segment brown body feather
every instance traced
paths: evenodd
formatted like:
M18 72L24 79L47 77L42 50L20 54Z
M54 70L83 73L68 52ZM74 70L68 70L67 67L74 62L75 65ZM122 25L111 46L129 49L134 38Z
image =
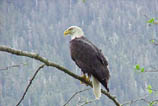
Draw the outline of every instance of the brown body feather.
M102 53L100 49L99 49L92 43L86 38L84 37L79 37L81 38L76 38L70 41L70 48L71 56L72 58L81 70L84 73L88 73L86 74L92 75L106 88L109 93L109 89L107 85L108 83L108 81L110 77L108 66L108 63L106 59Z

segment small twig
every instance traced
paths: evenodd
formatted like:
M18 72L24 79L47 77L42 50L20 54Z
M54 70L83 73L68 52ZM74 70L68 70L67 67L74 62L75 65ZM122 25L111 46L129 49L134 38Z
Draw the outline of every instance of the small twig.
M155 21L154 24L158 24L158 21Z
M152 39L150 40L152 43L153 44L156 46L158 45L158 40L156 39Z
M152 91L157 92L158 92L158 90L156 89L151 88ZM147 87L146 89L148 89Z
M86 101L82 104L79 106L83 106L90 103L94 102L98 99L93 99L95 100Z
M144 15L145 17L149 19L151 18L145 14Z
M149 71L145 70L144 72L158 72L158 70L147 70Z
M156 45L157 47L158 43L154 43L155 47Z
M92 88L86 88L88 89L81 90L74 93L71 97L63 106L66 106L76 95L80 93L91 89Z
M150 66L151 69L147 70L144 70L144 72L158 72L158 68L154 67L155 66Z
M26 65L24 64L16 64L18 65L14 65L8 66L4 68L0 68L0 71L4 70L8 70L9 68L20 67L22 65Z
M158 99L155 99L155 100L150 101L150 103L149 103L150 104L150 103L153 103L153 105L152 106L158 106L156 104L158 104ZM155 104L155 105L154 105Z
M158 41L157 41L153 43L156 47L158 45Z
M145 14L144 13L144 17L148 18L146 19L151 19L151 17L150 17ZM153 24L158 24L158 21L156 20L154 20ZM151 26L151 23L150 24Z
M132 104L138 101L144 101L148 103L150 102L145 99L145 98L149 96L150 95L146 95L142 97L137 98L139 99L131 100L122 104L121 106L124 106L128 104Z
M28 90L32 83L32 82L35 78L40 69L41 69L46 65L44 64L40 66L36 71L33 76L30 80L29 83L26 88L23 94L23 95L19 101L16 106L19 106L20 104L24 98Z

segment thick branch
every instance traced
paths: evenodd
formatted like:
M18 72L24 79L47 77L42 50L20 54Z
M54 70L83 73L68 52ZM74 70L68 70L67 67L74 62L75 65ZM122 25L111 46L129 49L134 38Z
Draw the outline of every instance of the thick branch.
M54 67L60 70L61 71L62 71L74 78L79 80L83 82L92 87L92 84L89 82L85 80L81 77L73 73L67 69L59 65L54 63L43 57L39 56L39 54L29 52L18 50L4 46L1 46L0 44L0 51L7 52L15 55L29 57L39 61L43 63L48 66ZM109 93L104 90L102 90L102 93L105 95L114 102L116 106L121 106L121 104L117 101L116 97L113 96Z

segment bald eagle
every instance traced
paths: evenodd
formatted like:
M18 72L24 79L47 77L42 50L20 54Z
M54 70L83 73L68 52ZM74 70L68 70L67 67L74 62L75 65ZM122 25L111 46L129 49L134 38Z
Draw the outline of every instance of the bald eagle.
M64 36L69 35L71 35L70 48L71 57L72 59L77 65L81 70L83 72L83 76L82 76L85 80L90 81L90 77L92 76L92 81L94 96L95 94L96 99L99 99L101 96L101 83L109 93L108 82L110 76L108 67L108 63L106 59L102 53L100 49L99 49L91 42L85 37L84 38L84 33L80 27L76 26L72 26L70 27L64 31ZM86 75L86 73L88 75L88 79Z

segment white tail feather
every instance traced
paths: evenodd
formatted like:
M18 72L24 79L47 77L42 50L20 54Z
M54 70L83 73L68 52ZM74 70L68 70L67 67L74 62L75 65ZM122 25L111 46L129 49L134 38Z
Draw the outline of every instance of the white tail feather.
M92 81L94 96L95 94L96 99L100 99L101 95L101 85L99 81L94 77L92 75Z

